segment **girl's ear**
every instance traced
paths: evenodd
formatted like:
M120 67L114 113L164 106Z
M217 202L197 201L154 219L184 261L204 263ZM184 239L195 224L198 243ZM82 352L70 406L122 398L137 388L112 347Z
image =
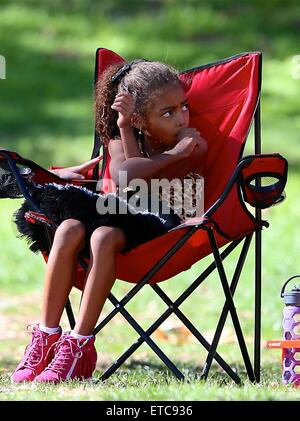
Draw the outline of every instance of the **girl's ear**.
M131 125L135 128L140 129L142 125L142 122L140 116L139 116L135 113L134 112L131 118Z

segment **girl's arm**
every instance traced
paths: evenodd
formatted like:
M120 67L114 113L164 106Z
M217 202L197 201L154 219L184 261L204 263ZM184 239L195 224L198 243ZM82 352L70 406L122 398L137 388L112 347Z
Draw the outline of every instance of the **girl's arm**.
M49 171L52 172L52 173L66 180L83 180L85 179L85 175L99 163L102 158L102 155L91 160L79 165L75 166L58 169L53 169Z
M109 152L111 157L110 168L110 173L114 182L118 185L118 177L120 171L126 171L128 183L135 178L141 178L148 182L153 178L166 178L170 180L176 178L185 176L188 172L196 169L203 160L206 150L206 143L203 147L201 142L192 137L185 137L172 149L163 153L150 157L152 158L134 157L126 160L122 140L113 140L109 142Z
M138 145L137 140L135 136L134 131L131 125L127 127L120 128L120 133L122 141L124 146L124 150L125 158L127 159L135 157L142 157L142 155Z
M128 159L134 157L142 157L142 155L137 142L132 125L132 118L134 111L134 101L132 96L127 92L122 92L117 94L114 102L111 108L118 112L119 116L117 122L119 128L122 141L123 141L125 158Z
M160 174L165 173L166 168L175 164L179 160L178 156L174 155L169 151L149 158L139 157L134 157L126 159L122 140L111 140L109 143L109 153L111 157L110 168L110 173L114 182L118 185L118 181L119 172L123 171L127 172L127 178L128 182L135 178L141 178L148 181L152 178L159 178Z

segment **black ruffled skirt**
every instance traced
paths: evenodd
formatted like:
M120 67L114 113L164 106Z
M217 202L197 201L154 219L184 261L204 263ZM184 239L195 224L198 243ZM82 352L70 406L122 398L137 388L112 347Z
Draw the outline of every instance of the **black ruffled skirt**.
M63 221L67 219L75 219L80 221L86 226L86 242L83 251L84 255L89 253L89 244L90 236L96 228L101 226L118 227L124 232L126 239L126 245L122 251L125 252L137 246L163 234L172 228L180 224L180 218L171 209L166 213L152 213L147 210L139 211L127 201L129 200L112 193L104 194L99 194L92 192L86 188L72 185L60 185L53 183L45 184L41 185L32 183L28 183L28 188L35 202L38 206L41 212L47 216L57 226ZM14 213L14 222L16 223L20 236L26 238L32 251L34 252L47 250L47 245L44 228L38 224L32 224L25 219L25 213L32 209L29 203L25 200L21 207ZM108 209L114 208L114 212L101 213L97 210L104 208L108 200L111 206ZM148 200L149 205L151 197L149 195Z

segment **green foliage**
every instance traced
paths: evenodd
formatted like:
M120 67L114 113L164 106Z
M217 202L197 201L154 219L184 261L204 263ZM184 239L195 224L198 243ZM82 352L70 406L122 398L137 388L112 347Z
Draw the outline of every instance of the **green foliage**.
M59 1L20 0L16 2L2 1L0 19L0 54L5 55L7 66L7 79L0 81L0 145L15 150L29 158L33 158L42 165L71 165L89 158L93 141L93 84L94 54L97 47L105 47L116 51L126 58L142 57L166 61L182 69L210 62L245 51L261 50L264 56L262 107L263 144L266 152L275 150L286 154L295 166L300 163L299 140L300 117L299 112L299 82L293 58L299 54L299 2L278 0L266 1L197 1L157 0L139 1L105 0L100 2L79 0Z

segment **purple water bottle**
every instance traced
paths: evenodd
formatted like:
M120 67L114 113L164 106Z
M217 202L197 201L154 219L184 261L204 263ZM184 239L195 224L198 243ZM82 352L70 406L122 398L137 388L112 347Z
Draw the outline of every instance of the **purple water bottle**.
M300 284L294 286L289 292L285 292L285 289L288 283L293 279L300 278L299 274L288 279L283 286L281 292L281 296L284 300L285 306L283 313L283 328L284 340L300 340ZM283 355L282 362L283 366L282 375L282 380L283 384L287 384L292 383L296 386L300 386L300 348L288 348L283 350Z

